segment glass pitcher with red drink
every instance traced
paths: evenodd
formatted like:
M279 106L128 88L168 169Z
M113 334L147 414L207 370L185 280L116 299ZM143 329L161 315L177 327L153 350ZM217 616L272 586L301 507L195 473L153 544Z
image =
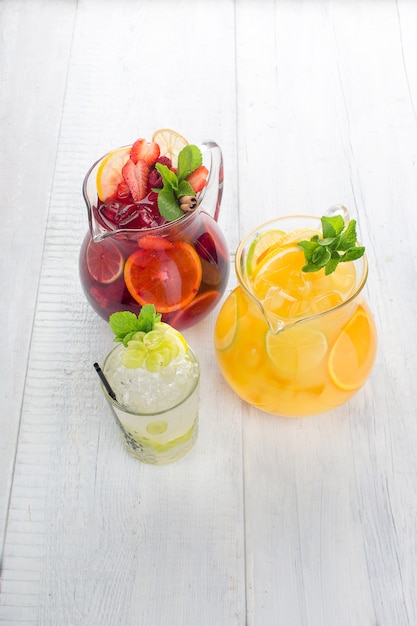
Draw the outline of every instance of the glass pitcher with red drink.
M112 313L125 310L138 314L144 304L152 303L161 314L163 321L179 329L190 327L202 319L217 305L227 285L229 270L229 251L224 237L217 222L223 192L223 162L221 148L214 141L207 141L198 146L190 145L181 135L167 128L154 133L151 141L140 139L130 145L109 152L92 166L84 179L83 192L88 211L89 227L80 251L80 274L83 290L90 304L99 315L107 320Z

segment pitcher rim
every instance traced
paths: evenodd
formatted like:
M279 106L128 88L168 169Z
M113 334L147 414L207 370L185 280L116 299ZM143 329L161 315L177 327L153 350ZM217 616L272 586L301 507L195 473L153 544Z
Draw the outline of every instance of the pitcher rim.
M194 209L190 212L186 212L181 216L173 221L147 228L130 228L128 227L112 229L103 227L103 231L101 235L93 235L92 221L93 217L92 214L93 208L87 192L87 183L93 171L100 162L111 152L131 147L134 144L125 144L106 152L91 165L84 177L82 185L82 191L84 200L87 207L90 231L94 240L97 241L116 234L124 234L141 232L146 233L164 230L174 225L185 222L191 221L192 217L202 211L201 206L207 189L207 185L199 192L195 194L197 199L197 203ZM200 146L209 145L212 140L205 140L197 144Z
M235 270L238 281L240 285L249 296L256 301L257 305L262 309L262 305L253 293L248 287L244 278L244 273L241 269L241 260L243 248L254 235L269 225L285 219L311 219L320 220L320 216L300 213L301 214L289 214L270 219L258 225L249 231L241 240L237 247L234 262ZM355 300L365 286L368 275L368 262L366 253L359 259L353 261L356 268L356 261L362 260L363 263L362 274L358 283L355 287L354 291L347 299L336 305L324 311L314 314L286 319L282 317L283 325L283 330L299 323L314 319L333 312L346 306L354 300Z

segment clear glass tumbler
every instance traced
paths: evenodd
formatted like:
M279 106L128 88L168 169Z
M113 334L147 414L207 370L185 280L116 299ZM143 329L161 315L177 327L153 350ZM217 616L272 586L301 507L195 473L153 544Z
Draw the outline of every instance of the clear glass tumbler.
M104 362L103 372L111 388L115 390L116 399L112 397L106 388L102 383L102 390L112 410L121 434L123 443L129 453L138 460L148 464L163 465L176 461L185 456L194 446L198 433L199 390L200 370L198 359L192 351L188 349L186 366L182 363L174 365L175 371L168 367L161 372L150 372L143 368L133 369L119 368L120 354L125 349L123 345L119 345L110 352ZM130 397L122 391L124 385L131 384L132 376L137 384L142 399Z

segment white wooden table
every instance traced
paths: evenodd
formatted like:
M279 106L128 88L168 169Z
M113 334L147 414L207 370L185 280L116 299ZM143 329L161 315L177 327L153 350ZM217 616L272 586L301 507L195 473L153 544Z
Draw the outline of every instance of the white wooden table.
M9 626L299 626L401 626L417 624L417 213L417 1L408 0L0 0L0 248L1 290L0 541L3 545L0 597L0 623ZM216 313L186 333L202 364L200 435L194 452L177 464L160 468L142 465L125 453L92 367L113 345L109 326L88 307L78 279L78 251L88 223L80 186L90 163L107 151L166 125L195 141L212 137L222 146L225 162L225 192L219 221L233 252L244 233L267 218L299 211L320 215L333 203L344 203L359 221L360 237L366 246L371 269L366 290L379 330L379 349L371 379L347 406L318 417L291 420L266 415L242 403L225 384L217 368L211 341Z

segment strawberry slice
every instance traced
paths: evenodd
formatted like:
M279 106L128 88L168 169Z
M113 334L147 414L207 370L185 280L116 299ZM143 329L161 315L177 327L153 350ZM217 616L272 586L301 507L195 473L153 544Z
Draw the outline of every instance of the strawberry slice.
M165 250L173 247L173 243L169 241L165 238L157 235L148 234L142 236L138 241L139 247L144 248L150 250Z
M130 157L132 161L136 164L140 160L144 160L147 164L150 167L155 164L160 155L160 150L159 145L155 142L149 142L145 139L140 138L132 146L130 153Z
M130 197L130 190L125 180L122 180L119 184L117 188L117 191L116 198L123 201L124 200L128 200Z
M133 199L137 203L144 199L147 193L147 184L149 172L149 165L143 160L141 159L135 164L130 158L123 167L122 170L123 179L127 184Z
M193 189L196 194L203 189L207 185L208 169L203 165L201 165L188 176L186 180L187 180Z

